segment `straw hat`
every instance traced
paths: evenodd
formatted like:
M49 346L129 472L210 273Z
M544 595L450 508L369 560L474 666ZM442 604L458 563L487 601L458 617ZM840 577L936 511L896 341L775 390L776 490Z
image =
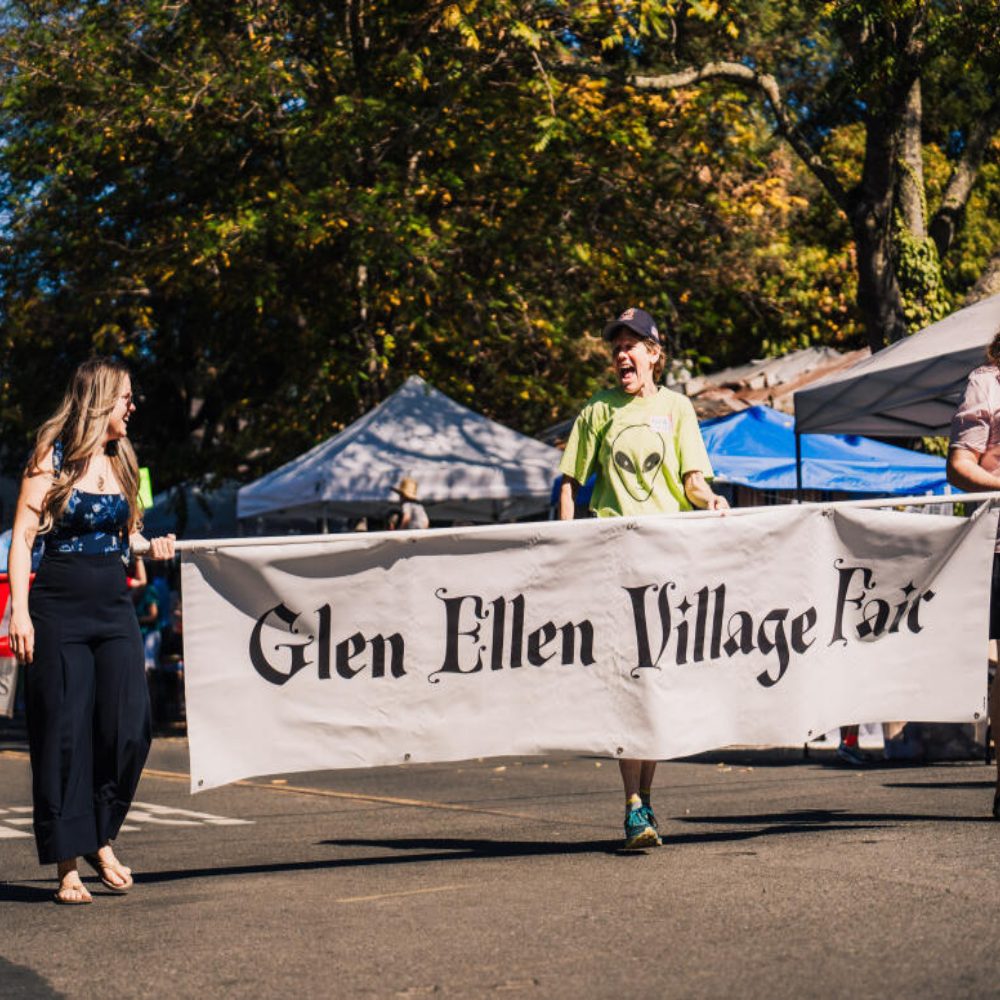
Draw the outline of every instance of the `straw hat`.
M392 488L394 492L398 493L403 500L413 502L417 502L417 483L411 478L405 477L400 481L399 485Z

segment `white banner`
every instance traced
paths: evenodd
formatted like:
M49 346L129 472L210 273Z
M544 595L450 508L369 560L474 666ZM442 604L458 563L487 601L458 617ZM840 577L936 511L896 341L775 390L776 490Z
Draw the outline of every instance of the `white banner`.
M691 514L396 533L338 535L318 541L249 544L244 539L184 551L185 668L193 791L250 776L321 769L569 751L663 760L727 745L796 744L843 724L880 720L969 721L984 714L990 571L998 512L967 519L885 510L802 506L762 509L720 517Z

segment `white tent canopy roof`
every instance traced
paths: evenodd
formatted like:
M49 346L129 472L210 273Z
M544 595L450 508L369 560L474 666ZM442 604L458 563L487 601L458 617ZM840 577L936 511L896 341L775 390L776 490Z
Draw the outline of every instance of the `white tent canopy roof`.
M395 393L347 428L290 462L240 489L237 502L238 518L356 516L382 513L400 502L392 490L405 476L417 481L419 498L432 517L490 521L539 511L547 508L561 452L469 410L413 375Z
M958 311L841 372L795 393L796 430L800 433L850 433L864 435L912 437L947 433L953 414L962 395L968 374L985 360L984 349L1000 329L1000 295L995 295Z

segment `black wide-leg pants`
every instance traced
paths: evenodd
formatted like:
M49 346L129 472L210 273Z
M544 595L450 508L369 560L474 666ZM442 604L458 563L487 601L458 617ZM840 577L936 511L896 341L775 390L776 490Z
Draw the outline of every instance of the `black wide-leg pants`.
M29 594L29 610L35 632L34 659L26 669L26 709L33 784L34 830L39 860L43 865L92 853L116 836L131 804L150 745L150 715L141 638L120 555L45 554Z

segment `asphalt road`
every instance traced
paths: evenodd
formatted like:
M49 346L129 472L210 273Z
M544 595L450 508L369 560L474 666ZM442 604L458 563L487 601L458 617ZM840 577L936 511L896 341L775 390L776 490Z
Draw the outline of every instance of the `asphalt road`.
M91 907L53 906L53 871L38 868L27 824L30 804L28 763L19 741L0 742L0 994L6 999L64 997L535 997L539 998L786 997L996 997L1000 987L1000 824L988 820L993 771L978 763L852 771L834 765L829 754L733 751L660 766L655 797L666 846L636 856L619 853L621 801L615 764L588 758L511 759L266 778L189 796L183 739L157 739L118 851L138 873L129 896L111 896L90 876Z

